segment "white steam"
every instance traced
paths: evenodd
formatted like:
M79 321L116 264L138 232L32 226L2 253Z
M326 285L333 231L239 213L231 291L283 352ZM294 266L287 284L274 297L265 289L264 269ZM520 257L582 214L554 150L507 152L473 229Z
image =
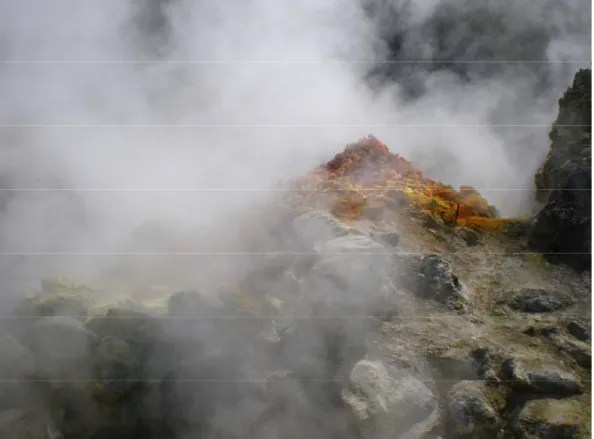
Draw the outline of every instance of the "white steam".
M258 200L275 181L298 175L340 151L344 144L371 133L445 183L475 185L506 214L526 213L529 209L531 175L548 148L547 132L556 112L556 101L580 64L543 64L549 83L539 96L530 90L540 79L522 67L480 63L481 59L516 60L585 61L589 56L589 3L584 0L548 1L545 8L521 6L516 2L493 2L487 15L463 1L376 1L380 11L366 12L361 1L274 1L106 0L102 2L53 0L0 0L0 117L2 141L0 168L4 189L48 189L43 191L4 191L0 224L0 245L3 253L104 252L127 251L132 230L149 220L162 221L181 234L195 228L216 228L231 210ZM365 78L374 63L387 59L388 51L382 39L397 31L402 34L401 57L391 68L404 71L412 65L403 61L426 60L440 51L456 61L469 61L466 81L449 70L430 70L430 64L419 64L409 73L424 85L424 93L414 101L404 99L406 81L390 82L372 90ZM30 268L91 270L115 259L107 256L62 258L42 255L18 259L4 257L6 283ZM533 57L518 49L526 40L513 39L527 29L534 29ZM432 22L446 16L451 30L447 39L440 39ZM186 241L184 250L198 252L212 250ZM482 13L483 28L473 25L472 16ZM491 127L495 125L534 125L530 127ZM497 25L490 25L489 17L497 16Z

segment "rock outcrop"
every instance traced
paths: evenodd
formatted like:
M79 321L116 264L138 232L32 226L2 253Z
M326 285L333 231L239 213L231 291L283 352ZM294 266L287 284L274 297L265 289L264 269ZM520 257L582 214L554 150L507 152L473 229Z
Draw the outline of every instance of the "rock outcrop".
M550 133L551 147L545 161L535 176L538 198L546 204L536 216L534 224L529 234L528 244L533 250L544 253L547 260L561 262L581 271L589 269L591 265L591 142L591 70L579 70L575 76L573 84L559 101L559 113Z

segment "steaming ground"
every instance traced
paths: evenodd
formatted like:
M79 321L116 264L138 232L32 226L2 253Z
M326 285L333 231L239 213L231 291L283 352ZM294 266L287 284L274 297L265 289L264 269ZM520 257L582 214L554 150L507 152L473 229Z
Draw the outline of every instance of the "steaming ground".
M356 2L279 2L263 0L221 2L161 1L0 1L0 93L2 97L0 167L2 185L0 229L0 269L5 297L36 291L41 277L62 271L132 292L166 283L172 288L218 289L258 263L246 255L215 257L209 253L249 252L255 239L249 227L240 228L279 181L301 174L340 151L345 144L371 132L431 176L451 185L474 185L505 215L524 215L532 211L532 175L548 149L547 133L557 111L556 102L578 68L590 63L590 4L585 0L551 1L531 7L515 2L491 2L479 7L460 1L374 2L375 9ZM170 256L149 253L206 253ZM265 233L256 240L269 240Z

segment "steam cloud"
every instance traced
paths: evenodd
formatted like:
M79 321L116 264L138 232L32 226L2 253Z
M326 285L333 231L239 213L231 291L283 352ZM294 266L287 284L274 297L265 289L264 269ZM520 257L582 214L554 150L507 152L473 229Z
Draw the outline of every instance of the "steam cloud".
M549 1L534 7L512 2L417 1L275 2L268 0L213 2L169 0L82 2L25 0L0 2L2 125L1 173L4 188L74 189L70 191L4 191L0 237L3 252L117 252L125 249L132 230L147 220L176 221L175 230L215 225L227 209L256 200L277 180L299 174L337 152L346 143L371 132L431 175L453 185L470 184L480 189L505 214L526 214L531 204L531 175L548 148L546 134L556 112L556 100L590 53L589 2L582 0ZM26 260L39 265L72 265L72 260L37 256ZM177 189L229 189L225 191L167 191ZM95 270L97 258L82 258ZM118 191L85 191L90 188Z

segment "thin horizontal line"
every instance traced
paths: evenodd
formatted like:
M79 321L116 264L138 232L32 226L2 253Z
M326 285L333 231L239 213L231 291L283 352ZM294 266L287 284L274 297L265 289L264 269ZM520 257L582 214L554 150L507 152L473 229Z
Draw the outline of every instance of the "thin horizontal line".
M337 379L304 379L300 378L278 379L162 379L158 378L154 379L141 379L113 380L107 379L98 382L94 376L87 379L8 379L4 380L0 379L1 383L25 383L29 382L54 383L87 383L91 382L99 384L139 382L144 383L161 383L165 382L176 383L200 383L204 382L221 383L259 383L290 382L296 381L303 382L317 382L321 383L334 382L342 382L345 380ZM437 380L431 379L419 379L417 378L405 379L385 378L387 379L376 378L367 380L361 379L356 380L359 382L376 382L380 381L389 382L406 382L417 381L429 383L436 382L452 382L456 383L462 381L490 382L492 380L484 379L474 379L470 380L452 379L441 379ZM555 380L551 379L539 380L532 380L531 378L530 383L554 383L552 382L564 383L568 380ZM498 382L507 383L516 383L520 380L500 380L499 378ZM589 384L592 380L580 380Z
M79 192L179 192L256 192L260 191L275 192L347 192L404 192L400 189L372 188L353 189L331 188L327 189L309 188L0 188L0 191L25 192L42 192L57 191L66 192L70 191ZM592 191L592 188L577 188L573 189L563 188L558 189L552 188L473 188L477 192L498 191L565 191L569 192L580 191ZM463 192L463 190L453 188L451 189L444 188L437 191L442 192Z
M544 253L540 252L502 253L464 252L362 252L139 252L135 253L81 252L0 252L0 256L196 256L200 255L219 256L236 256L273 255L280 256L287 255L291 256L304 255L363 255L367 256L376 255L426 255L430 254L441 255L591 255L591 252L556 252Z
M162 127L169 127L188 128L192 127L201 128L352 128L356 127L377 128L388 128L392 127L405 128L428 128L433 127L438 128L491 127L514 128L528 128L545 127L550 128L552 124L451 124L447 125L433 124L329 124L1 124L0 127L5 128L80 128L103 127L128 127L133 128ZM589 127L592 125L554 125L558 128L581 127Z
M332 320L355 319L362 319L377 320L377 315L351 315L329 316L280 316L276 315L258 316L173 316L153 314L144 314L141 316L118 316L96 315L82 316L85 317L112 320L135 320L148 318L159 320L229 320ZM41 318L62 317L72 318L72 315L32 316L28 316L0 315L0 319L13 320L37 320ZM413 321L433 320L436 318L431 316L426 317L421 316L405 318L393 317L389 319L390 323L406 322ZM439 316L439 319L464 319L467 317L458 315L446 316ZM488 315L488 318L492 320L510 320L509 317ZM583 315L577 314L567 314L563 313L563 318L576 317L583 317ZM119 309L115 303L111 308ZM361 302L361 304L366 304L370 302ZM522 311L516 311L518 315ZM540 328L533 328L537 331Z
M291 60L293 61L285 60L152 60L148 61L142 60L6 60L0 62L0 64L10 64L15 65L24 64L28 65L33 64L107 64L177 64L210 65L263 64L291 65L296 64L371 64L375 65L380 64L591 64L591 60L583 61L585 60L382 60Z

